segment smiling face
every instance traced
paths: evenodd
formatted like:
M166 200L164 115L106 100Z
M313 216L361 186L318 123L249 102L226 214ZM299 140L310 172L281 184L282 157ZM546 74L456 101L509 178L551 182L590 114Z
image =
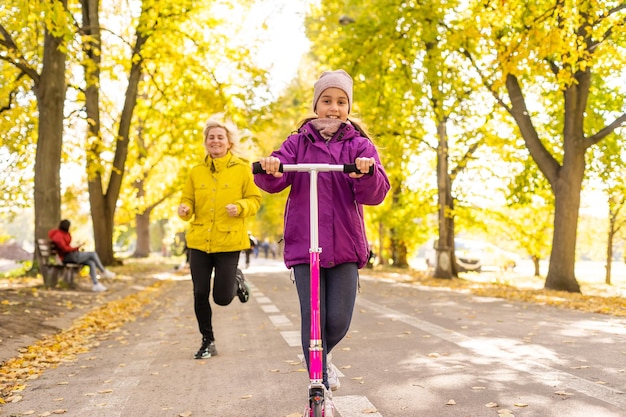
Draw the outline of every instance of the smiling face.
M321 118L334 118L346 122L349 114L349 100L347 95L342 89L332 87L323 91L318 100L316 106L316 114Z
M225 129L221 127L213 127L208 131L204 142L207 153L213 158L217 158L225 156L232 145L229 140Z

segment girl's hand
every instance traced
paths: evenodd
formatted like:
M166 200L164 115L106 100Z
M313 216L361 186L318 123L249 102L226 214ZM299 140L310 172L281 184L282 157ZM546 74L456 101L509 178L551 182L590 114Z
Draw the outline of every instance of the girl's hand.
M186 217L190 212L190 207L184 204L180 204L178 208L178 215L182 217Z
M355 163L357 168L361 173L362 174L355 173L351 173L348 175L352 178L360 178L364 175L369 172L370 166L374 165L375 163L375 159L373 158L366 158L360 157L355 159Z
M229 204L227 205L226 206L226 210L229 216L234 217L236 217L238 214L238 206L235 204Z
M261 166L266 173L272 175L277 178L283 177L283 173L279 172L279 169L281 162L278 158L274 157L266 157L259 160Z

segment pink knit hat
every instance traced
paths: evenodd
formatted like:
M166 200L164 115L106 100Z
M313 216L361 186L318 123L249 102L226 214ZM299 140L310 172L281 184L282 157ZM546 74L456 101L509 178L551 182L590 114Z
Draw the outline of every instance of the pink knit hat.
M347 72L341 69L333 71L326 71L322 73L319 79L315 82L314 87L313 110L315 112L317 103L323 91L329 88L338 88L345 92L348 98L348 111L350 111L352 106L353 86L353 80Z

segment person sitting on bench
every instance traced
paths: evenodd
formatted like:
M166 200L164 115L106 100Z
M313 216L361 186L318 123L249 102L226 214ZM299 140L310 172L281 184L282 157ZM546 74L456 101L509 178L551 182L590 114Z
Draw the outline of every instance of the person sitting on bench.
M99 270L102 278L114 278L116 274L108 270L104 267L97 253L79 250L83 244L76 246L71 246L71 237L69 230L71 224L69 220L65 219L59 223L58 228L50 230L48 234L49 239L56 247L57 252L64 263L75 263L89 266L90 270L90 275L93 285L92 290L96 292L106 291L108 289L98 281L97 274Z

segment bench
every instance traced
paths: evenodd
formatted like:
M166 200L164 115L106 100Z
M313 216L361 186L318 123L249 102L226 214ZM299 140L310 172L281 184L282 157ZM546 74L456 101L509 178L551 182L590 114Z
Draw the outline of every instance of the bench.
M39 238L37 241L36 255L44 281L44 285L48 288L55 288L58 282L59 275L61 275L65 283L72 288L76 286L74 280L75 274L81 270L84 265L72 263L63 263L59 255L53 242L47 239Z

